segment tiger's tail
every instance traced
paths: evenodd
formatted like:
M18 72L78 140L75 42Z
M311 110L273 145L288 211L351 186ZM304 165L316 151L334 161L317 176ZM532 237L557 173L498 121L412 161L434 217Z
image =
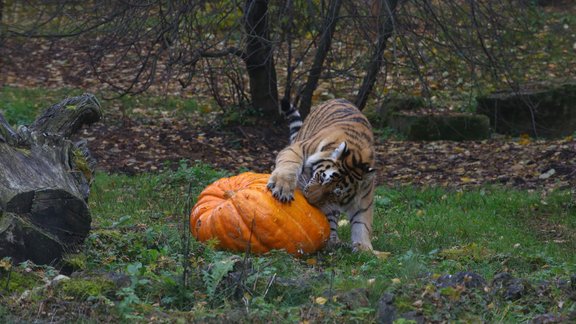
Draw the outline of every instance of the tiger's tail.
M302 119L300 114L296 107L290 103L289 99L281 99L281 109L282 113L287 120L289 124L290 140L291 144L302 126Z

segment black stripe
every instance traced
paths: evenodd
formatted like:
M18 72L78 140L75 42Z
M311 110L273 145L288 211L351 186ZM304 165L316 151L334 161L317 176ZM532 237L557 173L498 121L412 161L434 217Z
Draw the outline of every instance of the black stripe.
M320 151L328 151L325 149L329 149L332 150L331 146L335 145L337 143L335 142L331 142L326 144L320 148Z
M295 138L298 133L299 133L300 129L300 127L298 127L296 128L290 129L290 136L291 138Z
M366 223L364 222L359 221L355 221L350 223L351 225L358 224L362 224L367 227Z
M323 162L333 162L332 160L328 159L322 159L318 160L311 164L312 170L314 170L317 165Z
M302 158L301 154L294 149L295 148L289 147L285 149L291 151L294 153L298 156L298 158L302 159Z
M347 205L354 197L354 195L349 195L351 196L347 196L342 199L341 204L343 205Z
M359 209L359 210L350 217L350 222L352 223L354 222L354 218L358 216L361 213L365 212L369 210L373 204L373 202L370 202L370 203L367 207Z
M368 196L372 193L372 190L369 190L365 193L367 194L365 194L360 198L362 199L366 198Z
M297 121L302 121L302 118L301 120L300 115L290 115L286 118L289 123L291 123Z
M354 222L351 222L351 226L356 224L360 224L364 225L364 226L370 233L370 229L366 223L358 221Z

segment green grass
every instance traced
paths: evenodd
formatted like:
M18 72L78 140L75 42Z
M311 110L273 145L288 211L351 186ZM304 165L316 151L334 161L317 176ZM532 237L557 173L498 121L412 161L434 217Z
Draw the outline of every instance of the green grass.
M544 253L551 256L576 261L576 255L570 252L576 247L573 242L557 244L540 236L538 226L546 224L553 227L563 224L573 231L575 226L574 218L565 217L565 213L558 201L564 199L568 201L570 197L569 192L554 194L548 197L542 197L540 193L530 193L499 188L487 188L465 192L459 191L451 192L436 188L426 189L403 188L402 190L379 188L376 200L378 208L378 218L386 219L395 230L395 235L381 235L387 231L385 223L376 228L376 245L396 251L411 250L423 253L429 253L437 250L474 243L499 253L532 254Z
M89 201L93 219L92 230L81 248L66 255L64 270L74 273L69 281L46 284L58 275L59 268L0 260L0 322L57 320L63 322L184 322L188 321L241 322L374 322L379 298L385 293L393 293L398 314L415 310L433 322L527 322L541 314L564 316L576 312L572 274L576 274L576 205L569 191L539 192L490 187L466 190L450 190L442 188L378 187L375 201L374 248L391 253L388 258L379 258L367 253L354 254L346 247L298 259L278 250L259 257L214 250L211 245L195 242L188 234L188 213L200 191L208 184L228 174L205 165L182 163L177 171L132 176L97 173ZM534 36L511 65L513 78L536 80L565 74L573 64L563 51L572 47L575 38L571 33L574 17L562 13L532 22ZM97 93L107 115L152 118L169 115L194 120L196 114L206 114L215 111L214 103L199 104L196 100L161 96L129 96L108 100L111 94ZM30 89L2 87L0 91L0 111L12 125L31 124L40 110L83 91L76 89ZM518 299L506 299L503 291L491 286L489 291L458 286L440 288L435 283L436 277L463 271L478 273L489 282L498 274L505 272L529 282L531 288ZM467 102L476 94L490 91L501 85L488 77L473 84L460 83L458 75L467 80L467 70L458 59L448 63L450 75L433 92L439 102L449 104ZM340 238L349 241L349 225L340 227ZM232 112L226 118L234 122L246 117ZM380 130L380 137L395 136L387 130ZM514 39L518 34L508 33L504 37ZM548 287L540 288L541 282L548 282ZM431 67L444 66L436 61ZM399 75L408 75L412 72L401 71Z
M79 95L83 91L76 89L51 89L53 90L38 88L18 88L5 86L0 88L0 111L6 119L10 125L27 125L32 123L36 117L38 113L54 104L59 102L66 97Z
M97 92L96 96L102 105L106 116L116 116L121 115L133 118L153 118L169 116L181 118L188 121L194 121L195 114L206 114L215 110L214 106L210 103L199 105L196 100L184 98L152 95L127 96L119 97L109 92ZM58 103L65 98L82 94L84 91L80 89L64 88L55 89L45 88L22 88L5 86L0 88L0 112L12 126L31 124L40 112L54 104Z
M552 287L544 298L531 291L518 300L507 300L499 294L470 289L435 287L434 277L470 270L482 276L489 282L497 273L506 272L535 284L542 281L567 280L576 272L575 257L576 210L569 192L561 191L547 193L491 188L457 191L438 188L377 188L374 245L377 250L392 252L390 257L381 259L366 253L354 254L346 247L297 259L278 250L263 256L245 255L213 250L210 246L198 243L188 237L188 211L195 198L206 185L228 174L200 164L190 165L182 163L178 171L132 176L97 174L89 202L93 217L93 228L82 249L66 258L69 268L81 274L65 284L47 286L39 279L33 294L25 298L27 307L20 308L17 301L25 289L30 289L29 279L21 289L13 282L6 286L6 262L1 269L2 313L29 320L34 317L44 295L55 296L44 306L56 309L99 309L91 317L82 312L71 312L59 315L70 320L86 320L94 316L103 320L152 320L161 315L171 320L261 321L276 320L284 322L310 321L369 322L374 320L379 297L385 292L393 292L398 313L417 310L429 319L514 322L525 321L545 312L565 315L576 308L575 304L562 289ZM51 279L58 273L51 267L13 266L14 279L32 271L36 278ZM349 226L343 225L340 230L342 239L349 239ZM367 298L363 305L353 294L359 290Z

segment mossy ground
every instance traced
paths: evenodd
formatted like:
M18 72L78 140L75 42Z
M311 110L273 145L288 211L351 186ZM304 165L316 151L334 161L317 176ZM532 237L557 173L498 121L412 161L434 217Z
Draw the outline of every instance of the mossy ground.
M569 317L576 308L570 284L571 276L576 273L575 260L576 208L569 191L531 192L491 187L461 191L436 188L378 187L373 242L376 249L392 253L389 257L378 257L367 253L353 254L347 246L297 259L279 250L259 256L216 251L191 239L187 228L188 210L201 189L227 173L213 170L204 165L183 166L178 170L153 175L148 174L132 177L97 173L90 202L94 218L93 229L80 253L68 256L65 268L72 272L70 279L50 283L59 274L56 268L29 264L11 265L11 280L2 269L2 309L15 321L54 317L76 321L92 320L179 321L322 321L371 322L376 320L379 299L385 293L394 293L397 313L413 312L428 320L502 321L509 322L529 320L543 314ZM492 287L491 279L503 272L524 280L532 287L518 299L507 300L503 291ZM463 271L473 272L485 278L487 288L467 288L462 285L438 287L438 277ZM342 240L349 240L349 225L343 223L340 229ZM545 228L557 230L558 234L552 241L546 234ZM538 291L541 282L547 282L546 290ZM43 308L45 313L38 316L37 307Z
M195 198L206 185L229 173L193 162L181 165L178 170L139 174L134 176L96 173L89 202L93 218L93 228L80 253L68 256L61 266L38 266L27 263L16 265L5 259L0 264L0 321L12 323L53 321L72 322L376 322L379 299L387 292L395 296L393 304L398 314L412 312L432 322L527 322L539 316L552 316L568 320L576 310L574 287L576 235L576 210L573 195L569 190L518 190L488 186L463 190L434 187L379 187L375 201L374 244L376 249L392 253L384 259L367 253L354 254L346 247L297 259L280 251L258 256L216 251L189 238L188 214ZM533 32L528 40L511 31L502 35L520 45L510 49L519 52L510 68L512 80L537 80L566 74L575 64L566 53L572 50L574 15L540 12L528 26ZM446 47L433 47L428 70L447 75L431 84L430 101L433 106L473 109L475 95L489 92L509 83L509 79L481 78ZM137 115L141 118L155 118L170 110L187 120L197 113L212 112L212 104L172 97L126 97L106 103L108 112L114 111L113 118ZM38 110L67 96L80 94L78 89L33 89L2 87L1 110L11 125L30 124ZM462 284L439 288L438 277L464 271L474 272L486 279L488 289L468 288ZM502 272L530 284L517 299L509 299L504 291L491 283ZM423 85L409 80L414 71L412 65L400 64L394 75L402 76L396 86L398 92L420 95ZM386 95L390 87L381 84L375 88L376 97ZM342 240L349 240L350 227L344 223L340 229ZM71 279L55 282L61 267ZM229 119L236 122L242 115L230 114ZM350 299L360 301L352 306Z

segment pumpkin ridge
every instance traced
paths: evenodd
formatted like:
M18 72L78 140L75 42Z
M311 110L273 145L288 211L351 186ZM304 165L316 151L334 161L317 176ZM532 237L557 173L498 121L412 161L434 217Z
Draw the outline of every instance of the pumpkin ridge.
M254 251L257 252L263 252L272 249L281 249L279 242L283 242L287 240L287 234L282 230L278 230L272 235L259 235L259 231L258 226L264 229L271 228L270 224L274 224L272 213L269 212L269 206L262 206L260 203L263 199L262 195L266 195L268 193L262 190L268 190L259 186L259 188L251 188L251 193L259 195L255 200L259 202L258 208L266 207L261 211L252 211L243 209L244 205L240 204L239 214L247 225L254 220L254 224L252 236L255 239L260 243L259 247L262 247L262 251ZM249 196L247 192L239 192L239 199L250 201ZM266 232L262 230L261 234L266 234ZM248 233L250 233L250 226L248 229Z
M204 228L203 223L205 224L208 220L210 218L206 216L206 214L210 215L212 210L217 207L220 203L219 201L209 200L207 201L202 199L202 195L198 198L198 202L192 212L190 222L190 228L194 236L200 235L199 228Z
M295 227L299 228L299 232L305 237L300 237L304 240L294 240L294 237L290 240L296 248L296 252L300 254L304 254L308 252L314 245L310 237L307 232L306 227L303 226L302 221L306 219L301 215L306 215L306 212L301 209L299 205L294 205L290 207L299 210L298 216L299 215L298 219L289 214L288 217Z
M225 246L231 243L229 239L227 228L228 222L227 212L224 212L220 218L217 218L218 214L214 214L217 209L214 209L210 218L210 232L213 236L215 234L219 241L218 244L220 246ZM228 201L224 200L217 208L220 208L226 211L231 207ZM225 217L225 220L221 219Z
M274 249L283 249L287 252L293 254L298 254L298 248L296 242L301 238L302 228L291 214L290 210L294 208L292 206L288 207L282 206L276 210L276 214L280 214L276 217L282 220L282 226L279 231L282 235L282 239L276 240ZM283 204L279 202L274 201L275 204Z
M248 222L248 220L244 218L243 214L236 204L234 197L237 197L239 195L235 195L228 201L233 208L234 208L237 214L241 216L240 220L236 223L243 228L239 232L241 241L243 241L243 247L239 246L245 251L248 243L250 246L250 251L256 250L256 252L260 252L266 249L267 247L254 232L255 224L252 228L252 224L248 225L252 220L256 221L254 215L251 220ZM241 190L238 190L237 194L240 193ZM243 233L247 233L247 235L243 235Z
M320 219L314 218L316 217L311 217L310 212L307 211L298 206L300 210L301 215L306 218L307 221L313 223L313 227L319 228L319 232L312 232L304 231L311 243L316 242L320 240L322 242L320 246L324 245L328 238L330 233L327 234L322 231L322 225ZM327 216L323 215L326 221L327 223ZM313 238L312 236L313 233Z
M252 253L257 254L265 253L272 249L283 249L288 253L298 256L315 252L324 245L328 237L329 229L329 224L325 215L318 209L310 205L300 191L295 192L295 199L292 203L284 204L275 199L266 187L270 174L244 173L239 175L217 180L202 191L190 215L190 225L192 234L200 242L215 238L219 240L217 248L244 252L249 245Z

